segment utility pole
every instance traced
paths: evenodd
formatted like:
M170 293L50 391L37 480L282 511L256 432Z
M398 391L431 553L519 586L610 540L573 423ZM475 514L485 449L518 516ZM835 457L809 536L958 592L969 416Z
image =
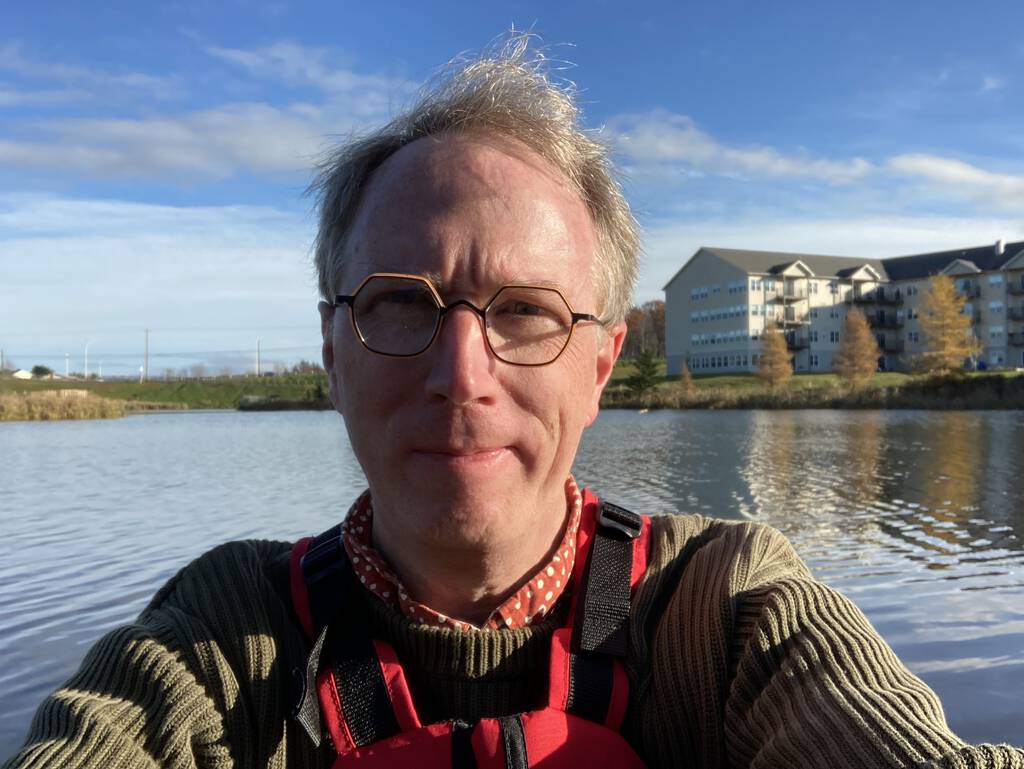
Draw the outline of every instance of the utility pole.
M103 379L102 368L102 361L99 362L98 373L98 379L101 380Z
M91 340L85 343L84 360L84 379L88 382L88 351Z
M65 352L65 379L69 378L69 353Z
M256 376L259 377L261 376L261 339L257 337L256 371Z
M145 352L144 365L142 377L142 380L148 380L149 347L149 331L148 327L145 331Z

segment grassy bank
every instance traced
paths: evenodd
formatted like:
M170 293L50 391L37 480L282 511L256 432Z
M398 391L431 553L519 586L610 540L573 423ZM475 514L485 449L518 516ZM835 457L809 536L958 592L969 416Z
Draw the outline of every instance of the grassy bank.
M314 374L290 374L270 377L221 377L198 379L134 381L76 381L72 384L66 381L0 379L0 394L19 392L44 392L72 387L85 390L99 398L123 401L133 410L157 407L199 409L236 409L245 397L305 404L314 409L325 404L326 376Z
M83 391L39 391L37 392L12 392L0 393L0 421L36 421L78 419L100 419L122 417L127 411L127 404L123 401L99 397Z
M948 379L936 379L928 376L886 372L876 374L864 390L852 393L835 374L795 374L787 387L774 392L753 375L720 375L694 376L690 389L684 389L678 378L663 376L655 389L638 398L625 384L632 372L632 365L627 361L618 365L600 403L605 408L772 409L1024 409L1024 375L1018 372L992 373L975 373Z

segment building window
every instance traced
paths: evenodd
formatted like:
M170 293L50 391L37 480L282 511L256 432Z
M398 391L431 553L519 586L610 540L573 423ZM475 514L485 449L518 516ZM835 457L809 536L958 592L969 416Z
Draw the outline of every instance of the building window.
M1004 326L990 326L990 338L994 340L1002 338L1004 331Z
M1003 277L997 274L989 277L989 285L994 287L997 286L1001 286L1003 283Z
M830 331L830 343L839 343L840 334L838 331Z
M1003 303L1000 301L991 301L989 304L989 312L993 314L1001 314L1003 311Z
M816 330L811 330L810 335L810 340L813 344L818 342L818 331Z

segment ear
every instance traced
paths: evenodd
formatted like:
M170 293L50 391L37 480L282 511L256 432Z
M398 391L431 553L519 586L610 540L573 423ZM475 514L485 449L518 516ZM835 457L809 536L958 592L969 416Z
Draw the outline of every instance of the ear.
M609 381L622 349L627 329L625 322L620 322L603 328L596 358L595 381L591 404L587 416L586 425L590 426L597 417L600 405L600 398L604 388Z
M334 324L337 308L321 300L317 307L320 317L322 341L322 361L328 376L328 391L329 397L336 410L338 410L339 398L337 374L335 368L335 358L333 341L334 337Z

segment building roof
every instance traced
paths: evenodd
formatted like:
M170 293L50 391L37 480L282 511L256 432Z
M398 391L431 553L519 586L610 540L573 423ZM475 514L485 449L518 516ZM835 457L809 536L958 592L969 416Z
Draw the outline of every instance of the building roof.
M865 265L869 265L879 272L882 277L886 277L886 271L882 260L852 257L746 250L715 247L702 247L697 253L704 251L719 257L747 273L769 275L780 274L797 262L803 263L818 276L829 277L842 277L853 273ZM665 290L690 263L691 259L663 286Z
M892 281L925 278L943 271L955 261L967 262L982 272L997 271L1014 259L1024 256L1024 241L1005 244L1002 254L998 254L994 244L969 248L880 259L855 257L747 250L703 246L697 253L704 251L714 255L750 274L772 275L780 274L797 262L804 264L818 276L848 278L866 265L874 269L882 278ZM667 289L692 261L691 257L664 286L663 291Z
M997 254L995 246L991 244L976 247L890 258L883 260L891 280L903 280L928 277L940 273L954 261L959 260L972 263L982 272L997 271L1024 250L1024 241L1013 243L1006 243L1002 254Z

